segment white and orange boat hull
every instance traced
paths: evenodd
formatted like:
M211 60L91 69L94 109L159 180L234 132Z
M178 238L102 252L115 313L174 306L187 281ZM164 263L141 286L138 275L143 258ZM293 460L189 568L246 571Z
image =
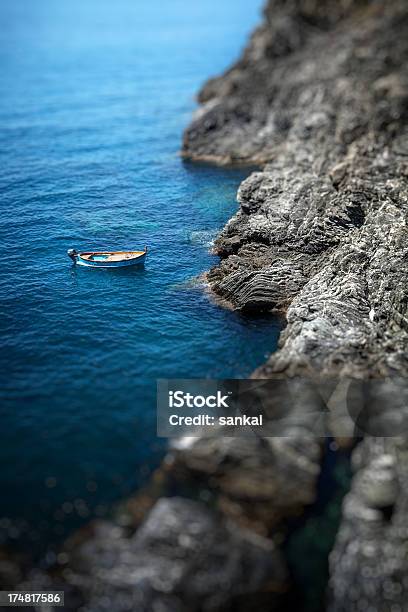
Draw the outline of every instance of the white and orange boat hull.
M97 268L118 268L143 265L145 262L147 251L147 247L145 247L144 251L115 251L111 252L107 251L101 252L78 252L73 249L68 250L67 255L73 260L75 264L88 267Z

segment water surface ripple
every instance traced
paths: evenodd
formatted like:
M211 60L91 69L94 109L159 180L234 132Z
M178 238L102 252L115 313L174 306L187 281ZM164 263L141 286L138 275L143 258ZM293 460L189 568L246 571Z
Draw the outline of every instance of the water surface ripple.
M178 154L181 135L194 108L193 95L205 78L224 69L234 59L259 16L260 1L234 0L189 2L180 0L99 1L3 0L0 10L3 27L0 36L0 165L2 277L0 287L2 302L0 477L1 502L0 527L3 539L29 538L33 543L47 543L62 537L70 527L107 512L112 502L144 481L163 453L163 442L155 438L155 386L157 377L238 377L248 375L275 345L279 326L263 318L249 319L213 305L195 278L217 261L208 253L213 237L236 209L235 190L248 171L220 169L183 163ZM151 251L144 270L100 271L73 268L66 254L67 248L138 248L147 243Z

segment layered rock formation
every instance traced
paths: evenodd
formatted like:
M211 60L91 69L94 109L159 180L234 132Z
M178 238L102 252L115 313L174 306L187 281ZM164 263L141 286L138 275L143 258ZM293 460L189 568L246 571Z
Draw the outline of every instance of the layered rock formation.
M408 7L403 0L344 1L268 0L263 24L257 29L242 57L227 73L206 83L199 96L201 106L184 137L184 157L222 163L259 163L264 167L244 181L238 193L239 209L215 242L215 250L222 262L207 275L212 291L242 311L284 311L287 321L278 351L253 375L260 378L277 376L346 377L384 380L388 377L402 377L394 389L386 382L376 388L380 400L365 405L365 425L376 423L379 427L365 427L370 434L387 433L391 438L366 438L355 452L356 476L344 506L343 518L331 560L330 609L336 612L369 609L381 612L407 610L408 556L406 552L408 487L406 442L394 436L407 434L402 398L406 393L405 377L408 373L408 76Z
M285 310L288 323L280 349L260 374L287 371L292 374L313 371L369 376L408 372L407 346L407 279L408 80L405 69L408 48L406 7L404 2L268 2L264 24L255 34L243 58L225 75L208 83L199 96L203 106L185 135L184 152L187 157L220 161L268 162L261 172L253 173L242 185L238 194L239 210L216 241L215 249L223 262L207 276L213 290L241 310Z

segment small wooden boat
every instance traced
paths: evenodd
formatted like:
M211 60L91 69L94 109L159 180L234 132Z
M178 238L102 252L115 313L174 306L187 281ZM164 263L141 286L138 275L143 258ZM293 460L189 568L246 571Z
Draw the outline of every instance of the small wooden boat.
M143 264L145 260L147 252L147 247L142 251L115 251L111 252L107 251L95 252L78 252L74 249L69 249L67 253L74 263L79 265L97 268L113 268L134 266Z

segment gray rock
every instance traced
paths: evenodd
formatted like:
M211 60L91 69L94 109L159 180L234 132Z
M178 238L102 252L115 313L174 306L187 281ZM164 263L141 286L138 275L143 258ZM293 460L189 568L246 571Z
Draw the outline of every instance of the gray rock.
M266 530L277 525L282 518L297 514L314 501L316 493L316 485L320 470L319 464L321 453L320 444L299 421L291 431L286 431L287 437L261 438L255 435L251 437L192 437L187 440L183 439L174 442L172 450L174 470L193 478L199 483L204 483L217 494L224 512L242 520L256 522L260 521Z
M216 240L215 249L222 262L207 274L210 288L237 309L284 312L288 321L277 352L253 375L257 378L307 376L322 380L339 377L381 380L362 410L351 410L359 434L393 436L382 440L368 437L355 453L356 472L352 490L344 505L343 519L331 560L331 612L351 612L366 609L381 612L408 611L408 556L407 552L408 456L405 442L396 440L396 434L407 435L406 399L408 368L408 120L408 7L406 1L325 0L318 2L303 0L268 0L262 25L257 29L241 59L227 73L208 82L198 96L202 107L185 133L183 151L187 158L211 160L221 164L235 162L261 163L263 167L242 183L238 195L239 209ZM351 435L349 414L340 411L334 430ZM404 379L399 392L392 379L397 375ZM191 462L195 463L197 451L191 448Z
M281 340L281 348L258 374L269 377L275 373L367 376L408 373L407 254L407 139L408 79L404 67L408 56L407 7L404 0L367 2L362 0L313 2L268 0L264 23L258 28L242 58L224 75L207 83L200 95L202 109L185 134L183 152L188 158L224 161L266 162L262 172L255 172L242 184L238 194L240 208L216 241L215 249L223 260L207 277L212 290L241 310L278 310L287 312L288 325Z
M357 612L364 608L384 612L403 612L407 611L408 591L408 549L407 503L408 480L407 476L408 448L406 440L367 438L355 452L355 458L358 468L351 491L345 499L342 522L330 561L331 571L329 612Z
M271 541L241 528L212 511L200 503L180 498L162 498L155 505L140 528L130 537L124 530L109 523L99 523L93 535L71 553L69 566L64 570L64 577L67 583L81 592L86 604L80 609L95 612L104 610L150 612L192 612L196 610L219 610L233 599L255 593L269 592L272 586L283 589L287 578L285 566L282 556Z

